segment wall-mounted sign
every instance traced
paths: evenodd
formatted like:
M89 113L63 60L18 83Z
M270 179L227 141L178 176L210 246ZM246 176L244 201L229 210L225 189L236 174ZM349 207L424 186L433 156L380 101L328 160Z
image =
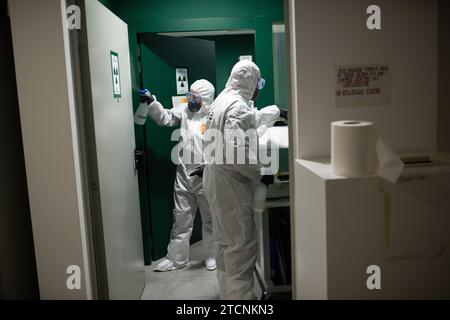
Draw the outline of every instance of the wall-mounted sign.
M388 64L365 64L363 65L338 65L336 68L336 78L335 103L336 107L353 107L376 106L390 105L391 87L391 66Z
M111 63L111 67L113 86L113 92L114 98L121 98L121 89L120 72L119 57L117 53L112 51L110 53Z
M177 89L177 93L178 95L185 94L189 91L188 70L187 68L176 68L176 73Z
M186 96L176 96L172 97L172 103L174 108L184 103L188 104L188 100Z

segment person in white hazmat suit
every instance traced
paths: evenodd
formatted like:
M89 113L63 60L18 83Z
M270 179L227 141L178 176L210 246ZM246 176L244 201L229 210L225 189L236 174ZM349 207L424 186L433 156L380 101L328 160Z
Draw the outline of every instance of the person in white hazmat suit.
M194 82L191 86L191 90L187 95L189 102L170 109L165 109L148 90L141 91L141 104L135 115L136 124L144 125L147 115L159 125L171 127L176 126L181 126L181 141L178 147L182 147L183 157L178 152L178 162L173 194L175 207L173 211L173 227L171 231L169 244L167 250L167 257L156 266L155 271L163 272L182 268L188 266L190 239L197 208L200 209L202 221L202 232L205 257L205 265L208 270L216 270L215 256L217 251L216 242L213 236L212 219L208 204L203 194L202 177L188 175L203 162L203 137L206 126L206 119L210 106L214 100L215 90L211 83L204 79Z
M256 159L250 159L256 156L254 151L258 148L250 143L257 143L257 136L256 129L273 124L280 115L280 111L276 106L267 107L260 111L254 108L252 101L256 99L264 83L260 76L260 69L252 61L240 61L233 68L225 89L216 99L208 116L207 127L207 132L219 131L224 139L211 139L205 137L205 150L206 164L203 174L203 184L205 192L214 220L214 231L218 241L217 267L221 299L243 300L255 298L253 293L254 281L253 273L257 257L257 238L253 207L253 195L255 186L261 181L267 185L273 182L273 175L264 175ZM225 148L230 148L235 152L246 152L246 164L238 164L234 158L230 163ZM228 139L226 134L230 130L242 130L254 138L248 140ZM209 156L207 150L214 150ZM223 152L216 152L223 147Z

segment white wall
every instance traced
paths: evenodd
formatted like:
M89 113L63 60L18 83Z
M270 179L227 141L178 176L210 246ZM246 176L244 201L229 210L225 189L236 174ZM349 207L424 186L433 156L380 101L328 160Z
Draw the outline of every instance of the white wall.
M437 109L437 1L423 0L400 0L396 1L380 0L375 3L381 7L382 30L371 31L366 28L366 8L374 2L367 0L320 0L316 1L304 0L296 0L295 5L295 30L291 30L296 43L291 45L296 52L298 104L291 107L297 108L297 127L292 129L299 132L296 145L298 156L302 158L330 156L330 122L337 120L373 120L380 132L395 149L401 152L435 150L437 141L436 131ZM337 64L363 64L366 63L391 63L393 80L390 105L348 108L334 108L334 69ZM291 66L295 67L291 60Z
M83 215L80 196L79 166L77 160L76 133L73 128L73 107L71 103L65 52L61 0L42 0L38 1L18 0L9 0L21 120L29 195L40 293L42 299L85 299L90 297L90 290L86 276L86 250L84 226L80 226L80 219ZM82 290L69 291L66 286L66 268L71 265L78 265L82 271Z

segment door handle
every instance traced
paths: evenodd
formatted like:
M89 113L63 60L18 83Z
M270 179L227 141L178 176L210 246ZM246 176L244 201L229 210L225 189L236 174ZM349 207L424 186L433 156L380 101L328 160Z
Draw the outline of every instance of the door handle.
M144 161L145 157L145 151L141 150L135 149L134 154L134 166L135 174L138 174L139 170L140 163Z

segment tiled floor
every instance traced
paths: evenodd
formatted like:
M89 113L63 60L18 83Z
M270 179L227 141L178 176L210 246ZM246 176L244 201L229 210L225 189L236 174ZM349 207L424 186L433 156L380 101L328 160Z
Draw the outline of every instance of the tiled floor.
M146 268L146 285L141 300L215 300L219 299L219 288L216 271L210 271L206 270L202 253L202 244L199 242L190 247L190 257L191 261L188 268L167 272L154 272L153 270L159 261L155 262Z

